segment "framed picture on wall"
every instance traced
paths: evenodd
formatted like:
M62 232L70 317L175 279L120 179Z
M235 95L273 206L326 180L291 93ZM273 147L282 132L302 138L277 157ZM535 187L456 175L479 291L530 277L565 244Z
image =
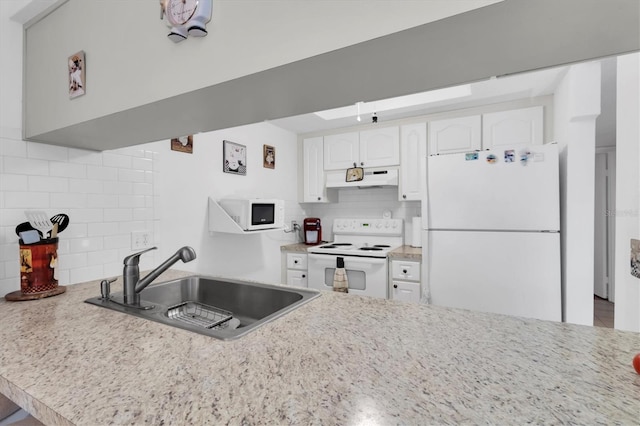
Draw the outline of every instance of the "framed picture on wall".
M263 167L266 168L274 169L275 167L275 148L272 146L267 145L263 145Z
M86 66L85 59L85 55L84 51L80 51L68 57L68 82L69 98L73 99L85 94L86 88L85 80L86 82L85 71Z
M223 142L223 172L241 175L246 175L246 146L225 140Z

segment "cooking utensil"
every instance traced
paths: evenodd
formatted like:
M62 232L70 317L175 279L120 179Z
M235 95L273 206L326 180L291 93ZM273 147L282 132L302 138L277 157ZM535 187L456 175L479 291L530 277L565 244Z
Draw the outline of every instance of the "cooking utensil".
M31 225L40 232L43 236L48 234L48 233L53 227L53 225L48 217L44 211L25 211L25 214Z
M64 214L57 214L50 219L50 220L53 225L53 228L49 237L53 238L57 237L57 233L61 232L66 229L70 221L68 215ZM57 231L56 228L56 223L57 225Z
M16 235L21 236L19 235L23 232L34 230L36 229L28 222L24 222L20 224L15 228Z
M24 231L19 234L23 244L27 244L26 245L35 243L40 241L41 237L38 230L32 229L30 230Z

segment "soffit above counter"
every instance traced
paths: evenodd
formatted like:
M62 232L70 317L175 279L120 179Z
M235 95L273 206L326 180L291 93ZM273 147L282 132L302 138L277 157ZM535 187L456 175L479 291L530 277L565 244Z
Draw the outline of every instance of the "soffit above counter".
M340 49L179 95L39 134L30 131L29 116L25 120L25 140L97 150L112 149L194 133L210 131L281 118L352 104L356 101L369 101L403 95L486 79L498 75L506 75L640 50L638 2L634 0L618 0L615 7L597 0L543 1L507 0L492 5Z

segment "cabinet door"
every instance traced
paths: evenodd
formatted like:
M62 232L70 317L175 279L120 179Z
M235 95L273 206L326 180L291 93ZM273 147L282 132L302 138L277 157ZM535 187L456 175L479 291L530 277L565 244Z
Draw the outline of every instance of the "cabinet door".
M411 282L393 281L391 291L391 298L394 300L398 300L408 302L416 303L420 303L420 284L415 282Z
M287 268L292 269L307 270L307 253L287 253Z
M308 287L307 276L307 271L295 270L287 270L287 285L299 287Z
M303 198L302 202L327 202L325 183L325 177L323 159L323 137L316 137L303 140Z
M397 126L368 130L360 132L360 161L358 165L364 167L371 167L392 166L400 164L400 152L399 129Z
M535 107L484 114L482 117L483 137L483 149L494 149L509 148L543 144L543 106Z
M351 132L349 133L325 136L324 139L324 170L339 170L354 167L354 163L359 163L359 132Z
M415 200L421 200L424 187L426 184L426 154L427 148L426 123L421 123L402 126L400 130L401 143L400 150L401 159L400 166L400 178L398 195L400 201Z
M481 116L478 115L444 120L437 120L429 123L429 155L472 151L481 149Z

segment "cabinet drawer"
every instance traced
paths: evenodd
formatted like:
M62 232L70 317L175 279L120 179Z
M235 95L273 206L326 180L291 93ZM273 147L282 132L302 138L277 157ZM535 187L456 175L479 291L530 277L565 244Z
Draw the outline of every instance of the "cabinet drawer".
M287 253L287 268L292 269L307 270L307 253Z
M411 282L393 281L390 291L391 297L394 300L398 300L408 302L416 303L420 303L420 284L418 283Z
M420 262L413 261L393 260L392 263L392 278L397 279L413 281L420 281Z
M307 271L291 270L287 270L287 284L292 286L303 287L308 287L307 280Z

